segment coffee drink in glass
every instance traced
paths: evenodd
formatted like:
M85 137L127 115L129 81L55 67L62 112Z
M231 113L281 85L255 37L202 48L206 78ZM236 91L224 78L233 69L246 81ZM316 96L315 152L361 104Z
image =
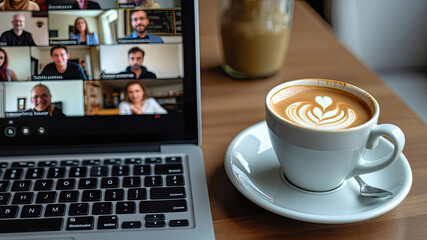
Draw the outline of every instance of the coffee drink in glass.
M259 78L271 76L279 70L283 65L288 46L290 34L293 12L293 0L221 0L221 13L220 20L222 41L224 60L222 66L223 70L230 76L234 78Z

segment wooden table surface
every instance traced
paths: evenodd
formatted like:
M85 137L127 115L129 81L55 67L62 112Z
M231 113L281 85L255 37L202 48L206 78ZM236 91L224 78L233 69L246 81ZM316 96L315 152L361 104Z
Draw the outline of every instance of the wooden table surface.
M228 78L220 71L221 48L218 29L217 0L199 1L202 91L202 123L203 138L202 147L204 154L211 208L216 239L377 239L426 239L427 235L427 127L397 96L391 89L387 86L370 70L347 51L334 36L329 26L303 1L296 1L290 45L285 64L279 73L268 79L245 81L239 81ZM392 123L402 128L406 137L406 144L404 152L413 170L413 183L410 193L401 204L389 212L376 218L362 222L349 224L313 224L294 220L271 213L248 200L232 185L225 172L223 163L226 150L229 144L238 133L250 126L265 119L264 99L268 91L274 86L286 81L310 77L326 78L344 81L361 87L375 96L381 106L380 123Z

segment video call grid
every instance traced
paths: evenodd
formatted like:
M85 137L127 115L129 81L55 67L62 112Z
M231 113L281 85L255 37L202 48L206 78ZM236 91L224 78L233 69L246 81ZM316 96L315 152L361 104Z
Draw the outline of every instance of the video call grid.
M16 80L35 80L39 81L48 80L60 80L61 78L50 77L50 79L46 79L40 76L42 69L37 69L41 72L34 72L34 67L31 66L31 58L38 52L47 52L52 47L59 45L66 46L69 52L71 61L79 57L73 57L73 51L81 51L82 46L86 49L85 51L90 53L92 59L98 59L99 63L95 62L92 68L96 68L97 64L100 70L99 64L109 60L102 58L101 48L108 46L115 46L121 49L130 49L133 45L154 44L149 42L145 39L125 39L130 34L119 37L117 33L113 41L99 41L99 35L96 44L90 42L91 38L89 33L86 45L78 44L77 40L71 39L58 39L54 37L57 30L52 28L51 14L56 14L60 13L65 14L83 12L92 12L97 10L68 10L67 5L56 5L64 7L65 10L60 11L56 9L55 10L35 11L29 11L32 13L38 13L38 16L44 16L43 18L47 19L47 31L43 34L48 38L46 44L39 44L35 43L33 47L31 44L23 44L18 47L28 47L28 55L30 59L28 62L28 69L33 69L29 75L31 79L28 79L28 76L19 78ZM182 44L182 39L181 34L176 31L178 26L175 13L180 12L180 7L172 8L159 8L155 9L143 8L137 8L131 9L118 7L121 1L115 1L117 8L102 9L103 13L113 10L124 12L121 14L117 14L117 21L115 21L116 29L118 24L123 24L123 28L131 28L130 18L125 15L131 11L135 11L142 10L148 12L153 11L157 13L156 17L162 12L172 13L175 27L174 33L158 33L154 34L162 39L169 38L169 39L160 43L166 45L178 45ZM3 14L10 14L23 13L21 14L29 13L28 11L6 11L0 12L0 16ZM0 47L6 50L9 48L19 46L11 46L4 41L0 41ZM99 80L104 78L101 74L97 74L88 79L81 80ZM105 79L117 79L130 78L125 76L115 76L108 75ZM51 56L45 57L38 62L47 62ZM176 59L176 64L182 64L182 59ZM134 29L128 29L126 33L130 32ZM148 26L152 25L152 20ZM80 78L70 78L73 79L82 79ZM52 2L60 2L58 1L49 1ZM149 19L151 16L147 14ZM48 8L53 6L48 5ZM93 32L96 36L96 31ZM41 33L31 34L36 35ZM9 58L14 57L9 55ZM97 54L92 53L97 52Z
M110 46L112 47L117 46L121 48L127 47L128 48L136 44L128 44L124 42L126 44L122 44L114 42L110 44L100 44L87 47L85 48L90 50L89 52L93 53L93 49L98 50L98 60L101 54L99 50L100 48ZM47 45L43 46L24 46L28 48L29 54L27 55L31 56L34 49L38 50L40 48L46 48L56 47L58 42L53 42L49 37L49 47ZM49 23L50 25L50 17L49 13L59 12L57 7L53 11L51 5L48 5L48 10L38 11L38 16L47 15L48 23L48 29L50 30ZM35 80L39 83L43 84L47 80L64 80L64 79L52 77L51 79L47 79L44 77L38 78L38 76L32 74L30 79L17 79L20 80ZM115 76L110 74L111 75L107 75L106 79L130 79L129 74L128 77L119 75L124 73L120 73ZM101 9L104 11L117 10L130 11L135 9L119 8L119 1L116 1L118 6L117 8ZM73 53L73 48L81 48L80 46L76 46L74 43L70 44L61 44L69 49L69 53ZM164 11L168 11L171 9L163 9L159 8L161 9L153 10L158 12ZM143 45L148 44L145 42L134 41L139 45ZM26 11L12 11L12 13L26 13ZM100 77L91 78L97 80L102 79L101 75ZM12 82L3 82L3 84L15 84ZM13 48L23 48L23 46L13 46ZM86 107L86 97L84 96L84 104ZM173 45L178 43L173 43L169 44L161 43L167 45ZM4 48L2 49L11 48L11 46L2 47ZM79 11L94 11L92 10L76 10ZM64 10L64 13L72 11L70 10ZM6 13L8 12L0 12L0 15ZM180 8L178 7L173 10L180 10ZM144 10L149 12L149 9L142 9ZM181 61L181 59L178 59L177 62ZM62 6L68 6L67 4ZM31 13L35 13L32 10ZM159 36L163 36L160 33ZM0 41L0 45L3 45ZM69 80L75 80L74 78ZM69 41L67 40L61 40L64 41ZM54 0L50 2L55 2ZM81 80L86 80L85 78ZM178 36L181 34L177 34ZM19 109L19 102L18 107Z

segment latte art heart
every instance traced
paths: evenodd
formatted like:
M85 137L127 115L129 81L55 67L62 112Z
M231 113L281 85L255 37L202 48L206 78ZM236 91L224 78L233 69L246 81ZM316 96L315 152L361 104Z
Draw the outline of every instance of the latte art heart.
M315 100L319 105L321 105L324 110L332 104L333 102L331 98L327 96L319 97L321 96L317 96L316 95Z
M288 106L286 110L286 114L290 120L302 126L319 128L320 129L342 129L350 127L357 119L357 116L354 110L350 108L347 104L334 103L333 99L328 96L316 96L313 102L296 102Z
M339 88L316 86L296 85L281 89L272 96L270 100L270 106L275 113L297 125L315 129L329 130L338 129L349 129L364 124L372 118L373 112L367 102L352 94Z

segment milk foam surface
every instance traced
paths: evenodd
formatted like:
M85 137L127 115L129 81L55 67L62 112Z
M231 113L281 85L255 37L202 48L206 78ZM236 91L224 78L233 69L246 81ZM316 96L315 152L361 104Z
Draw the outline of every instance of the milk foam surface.
M360 125L369 120L372 116L369 106L361 99L349 93L339 89L315 86L292 86L283 89L276 93L271 100L271 106L276 113L300 126L310 127L320 129L345 129Z

